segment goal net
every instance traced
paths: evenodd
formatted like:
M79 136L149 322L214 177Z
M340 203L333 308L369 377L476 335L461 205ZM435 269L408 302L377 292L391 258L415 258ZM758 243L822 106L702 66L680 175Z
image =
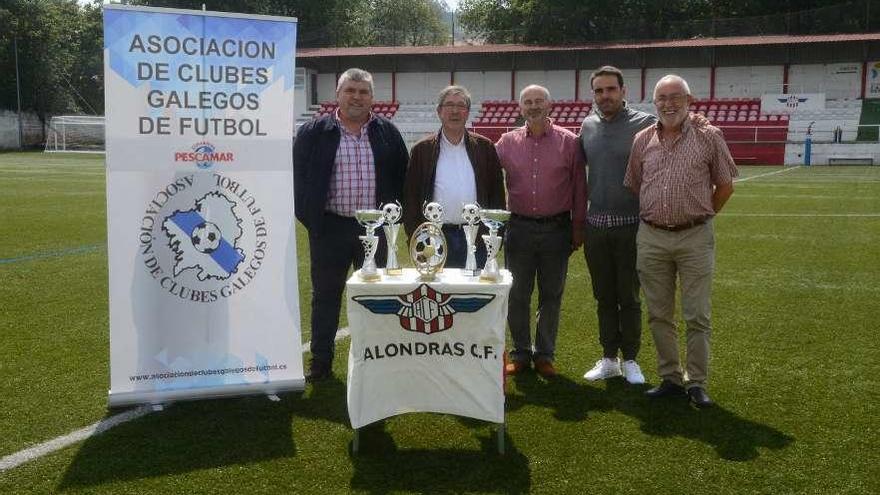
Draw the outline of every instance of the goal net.
M105 120L103 116L89 116L75 115L73 116L53 116L50 121L45 148L45 152L78 152L105 153Z

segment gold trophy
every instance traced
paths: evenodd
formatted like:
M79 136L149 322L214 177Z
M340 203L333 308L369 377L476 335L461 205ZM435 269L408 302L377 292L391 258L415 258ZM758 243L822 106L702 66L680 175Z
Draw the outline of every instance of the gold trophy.
M443 208L439 203L431 202L424 206L423 213L427 221L421 224L414 232L410 240L410 256L416 269L420 274L420 281L431 281L436 279L436 275L443 267L447 256L445 236L442 231L442 222Z

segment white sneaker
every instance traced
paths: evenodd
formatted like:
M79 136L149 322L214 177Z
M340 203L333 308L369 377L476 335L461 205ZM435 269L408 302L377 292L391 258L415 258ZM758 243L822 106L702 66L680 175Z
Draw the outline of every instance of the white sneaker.
M638 364L633 360L627 360L622 362L622 371L625 378L630 384L645 384L645 378Z
M619 376L622 374L618 358L603 358L596 362L594 367L585 373L584 378L590 381L595 381Z

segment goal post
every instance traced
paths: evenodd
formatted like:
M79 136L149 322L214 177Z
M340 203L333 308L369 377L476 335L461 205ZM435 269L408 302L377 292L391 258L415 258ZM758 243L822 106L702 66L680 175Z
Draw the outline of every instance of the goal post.
M45 147L45 152L70 152L105 153L105 121L104 116L66 115L64 116L53 116L50 120Z

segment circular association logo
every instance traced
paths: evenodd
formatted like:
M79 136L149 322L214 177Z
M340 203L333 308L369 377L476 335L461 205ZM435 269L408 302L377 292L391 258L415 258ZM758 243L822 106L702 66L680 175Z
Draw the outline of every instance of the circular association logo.
M268 248L268 226L257 199L244 184L221 174L201 172L180 176L157 191L145 209L139 226L138 239L141 260L146 270L166 292L183 300L198 303L210 303L228 298L245 290L256 277L262 267Z

